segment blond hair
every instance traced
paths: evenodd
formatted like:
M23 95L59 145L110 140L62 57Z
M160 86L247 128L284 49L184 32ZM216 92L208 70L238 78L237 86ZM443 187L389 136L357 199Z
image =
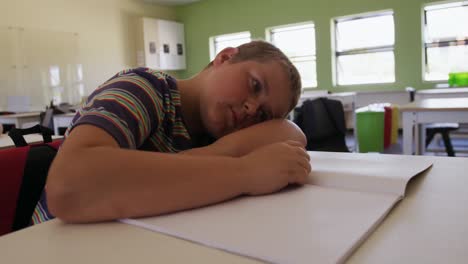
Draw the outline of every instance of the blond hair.
M243 44L237 47L238 51L230 60L231 63L236 63L250 60L255 61L262 63L265 63L273 61L278 62L282 67L286 73L288 77L292 94L290 105L288 112L294 109L299 99L302 89L302 87L300 75L297 69L283 52L272 44L264 41L259 40L255 40L248 43ZM210 62L205 69L212 66L213 62Z

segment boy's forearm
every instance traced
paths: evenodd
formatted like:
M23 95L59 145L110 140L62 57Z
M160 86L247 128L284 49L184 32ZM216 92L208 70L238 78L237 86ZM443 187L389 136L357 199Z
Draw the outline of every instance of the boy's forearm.
M49 171L47 190L48 201L52 213L69 222L86 222L107 220L126 217L135 217L155 215L191 208L218 202L237 196L245 192L247 179L246 174L238 158L262 146L281 141L294 140L306 144L305 136L297 126L286 120L272 120L235 132L220 139L213 144L206 147L183 152L190 155L170 154L120 149L114 140L109 135L97 128L84 125L75 129L61 148Z
M260 147L277 142L289 140L299 141L304 146L306 146L307 141L305 136L299 127L289 120L278 119L276 120L272 120L265 122L246 128L240 130L225 136L221 138L213 144L212 152L217 153L221 153L221 155L239 157L249 153L254 150Z
M67 156L71 153L60 153L51 168L47 185L48 202L52 213L68 222L87 222L107 220L126 217L138 217L156 215L218 202L235 197L243 193L245 185L241 168L237 158L223 157L198 157L187 155L170 154L128 150L109 147L94 147L73 151L73 162L67 161ZM63 177L62 173L67 173L67 177Z

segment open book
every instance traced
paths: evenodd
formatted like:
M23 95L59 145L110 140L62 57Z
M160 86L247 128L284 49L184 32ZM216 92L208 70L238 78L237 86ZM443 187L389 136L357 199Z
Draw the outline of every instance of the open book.
M212 247L263 261L275 263L342 263L382 221L396 202L403 198L408 181L414 176L430 167L432 163L419 159L410 159L404 156L390 155L345 153L341 154L321 152L308 152L311 157L312 169L308 185L296 188L288 188L275 194L253 197L243 197L218 204L197 209L155 217L136 219L122 219L121 222L138 226Z

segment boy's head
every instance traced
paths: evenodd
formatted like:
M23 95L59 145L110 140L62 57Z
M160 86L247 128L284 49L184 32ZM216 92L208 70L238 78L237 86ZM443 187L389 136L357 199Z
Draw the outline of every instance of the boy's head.
M274 118L284 118L296 105L301 92L301 85L300 76L296 68L280 50L271 44L263 41L253 41L234 48L227 48L218 53L215 59L203 70L204 82L204 88L200 95L200 112L206 131L218 138L229 133L248 126Z
M279 63L288 76L289 82L289 87L291 91L291 104L288 112L290 112L296 105L299 99L302 89L301 78L297 69L288 58L281 50L270 43L261 40L257 40L237 46L238 51L237 54L233 55L231 59L231 63L246 61L250 60L260 62L260 63L275 62ZM214 60L207 65L205 69L213 66Z

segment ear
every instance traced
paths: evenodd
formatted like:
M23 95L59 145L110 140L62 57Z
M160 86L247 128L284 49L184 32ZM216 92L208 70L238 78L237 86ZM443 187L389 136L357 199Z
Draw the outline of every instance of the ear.
M238 48L228 47L218 53L213 61L213 65L216 66L221 64L225 62L230 60L233 56L239 52L239 50Z

